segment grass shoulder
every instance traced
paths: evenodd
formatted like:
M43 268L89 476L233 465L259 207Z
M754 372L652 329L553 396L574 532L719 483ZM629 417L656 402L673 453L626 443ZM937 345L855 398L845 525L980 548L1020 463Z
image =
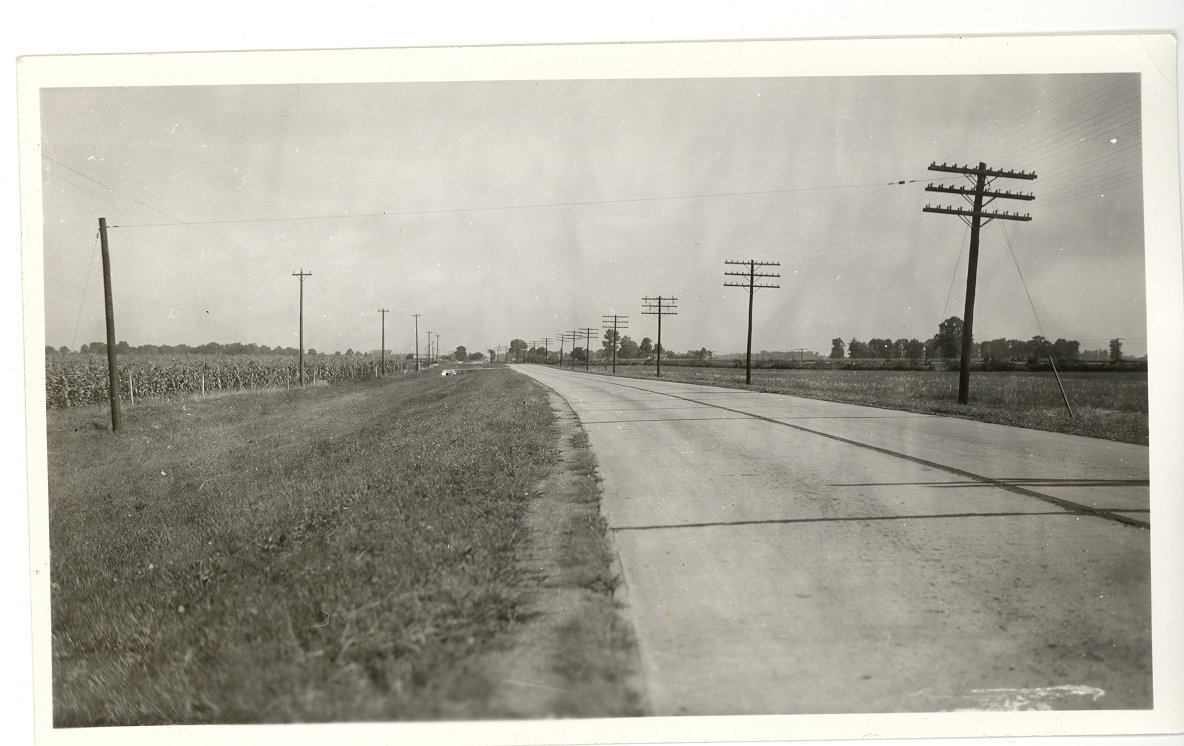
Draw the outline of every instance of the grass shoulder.
M537 588L522 562L532 540L531 503L561 462L559 429L545 389L506 369L475 376L408 375L394 379L128 408L118 436L105 431L104 412L94 407L51 412L48 426L54 724L60 726L473 718L512 714L498 703L503 683L493 652L512 650ZM593 576L605 557L589 554Z

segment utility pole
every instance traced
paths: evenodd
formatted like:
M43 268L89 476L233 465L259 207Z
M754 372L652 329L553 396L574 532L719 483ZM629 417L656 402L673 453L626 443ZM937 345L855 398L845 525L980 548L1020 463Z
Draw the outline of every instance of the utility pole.
M628 328L628 315L610 314L612 315L602 315L602 327L607 329L609 328L613 329L612 350L612 371L615 375L616 354L619 343L619 329L623 329Z
M749 282L743 283L725 282L725 287L747 287L750 294L748 317L748 329L746 355L746 385L751 384L751 359L753 316L753 297L756 288L779 288L779 285L761 284L756 283L757 278L780 278L778 273L756 273L756 267L781 266L776 262L758 262L754 260L742 261L735 261L727 260L725 265L748 265L748 272L725 272L725 275L747 277Z
M299 341L298 374L300 387L304 385L303 342L303 279L313 273L304 273L301 267L300 273L292 273L292 275L300 278L299 335Z
M574 356L576 344L580 334L579 330L574 330L564 333L572 342L573 347L569 357L573 372L575 369L576 361Z
M678 307L673 304L678 299L671 297L665 298L658 296L657 298L647 297L643 298L644 305L643 315L654 315L658 316L657 339L657 362L656 377L660 377L661 367L661 324L663 315L678 315L673 309Z
M421 314L412 314L415 319L415 356L416 372L420 371L419 349L418 338L418 319Z
M550 338L543 338L538 341L543 343L545 350L544 364L549 364L549 346L550 342L555 341Z
M377 311L382 314L382 327L380 345L380 355L382 375L385 378L385 315L390 310L381 308Z
M590 359L591 355L590 344L591 335L594 329L590 328L582 328L578 331L584 332L586 337L586 344L585 367L586 371L590 371Z
M1029 201L1034 200L1034 195L995 190L988 187L996 178L1007 178L1033 180L1037 178L1036 173L1030 173L990 169L981 161L977 167L937 165L934 161L928 169L934 171L962 174L972 183L973 187L937 185L929 184L925 191L959 194L971 205L971 209L925 205L922 211L956 215L970 226L971 232L968 263L959 384L959 403L967 404L969 400L969 369L971 353L974 304L976 283L980 227L994 219L1030 221L1031 215L983 210L996 199L1015 199Z
M431 337L432 333L429 329L426 333L428 337L426 352L427 362L430 367L432 360L432 354Z
M112 432L119 432L121 425L121 414L119 398L119 382L116 352L116 337L114 323L113 298L107 228L105 217L99 217L99 227L104 283L105 313L109 378L109 391L112 425Z

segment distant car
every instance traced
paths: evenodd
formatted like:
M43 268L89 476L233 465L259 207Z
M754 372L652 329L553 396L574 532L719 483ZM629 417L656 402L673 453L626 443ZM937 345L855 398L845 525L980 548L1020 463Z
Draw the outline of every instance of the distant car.
M457 371L453 369L446 369L441 372L441 376L449 376L456 375Z

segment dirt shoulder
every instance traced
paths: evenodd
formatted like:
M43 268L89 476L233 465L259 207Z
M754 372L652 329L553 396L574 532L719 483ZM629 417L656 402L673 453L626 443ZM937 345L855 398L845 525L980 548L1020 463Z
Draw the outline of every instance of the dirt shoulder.
M595 459L583 429L571 408L554 392L549 396L560 434L557 467L537 488L529 505L527 522L530 530L520 561L529 589L524 600L522 622L509 632L507 648L486 656L484 676L496 685L487 707L491 717L530 718L563 717L621 717L643 715L645 710L636 647L629 623L614 592L621 576L600 509L600 493Z

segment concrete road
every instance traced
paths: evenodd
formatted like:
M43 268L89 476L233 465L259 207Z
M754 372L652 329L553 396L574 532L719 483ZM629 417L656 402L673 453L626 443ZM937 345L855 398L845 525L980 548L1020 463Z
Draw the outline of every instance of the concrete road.
M577 412L599 461L606 513L620 557L652 715L784 714L1022 709L1134 709L1151 707L1151 659L1148 448L959 420L737 390L519 366L519 370L557 391Z

